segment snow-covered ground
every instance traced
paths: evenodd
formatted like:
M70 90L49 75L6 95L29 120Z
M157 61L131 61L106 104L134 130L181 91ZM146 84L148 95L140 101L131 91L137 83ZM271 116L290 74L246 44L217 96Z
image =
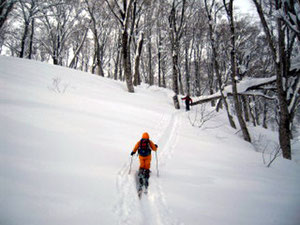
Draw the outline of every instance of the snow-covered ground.
M193 107L191 112L187 113L183 110L175 111L172 102L172 92L160 88L143 86L136 88L135 94L127 93L125 83L115 81L60 67L38 62L0 56L0 225L89 225L104 224L137 225L141 224L152 225L192 224L213 225L300 225L300 165L295 160L290 161L279 158L268 168L262 163L262 154L256 151L254 147L242 140L236 130L231 129L225 116L221 113L214 116L200 128L192 127L190 123L200 108ZM134 156L131 174L129 175L130 153L134 145L146 130L151 138L159 147L157 157L153 153L152 170L148 195L139 200L136 192L135 181L135 174L138 168L138 159ZM251 137L264 148L271 148L273 142L277 140L277 134L258 128L251 128ZM294 151L299 154L299 141L293 145ZM265 154L266 162L270 159Z

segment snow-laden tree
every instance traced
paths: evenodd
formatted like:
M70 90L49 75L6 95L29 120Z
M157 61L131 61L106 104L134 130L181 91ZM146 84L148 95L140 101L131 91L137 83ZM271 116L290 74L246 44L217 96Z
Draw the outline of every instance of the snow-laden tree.
M205 81L204 77L208 71L204 71L205 65L204 67L205 55L204 50L206 47L206 36L208 25L207 27L205 12L203 5L200 1L192 1L187 3L186 24L185 32L184 34L182 47L184 47L184 63L183 72L185 83L185 93L189 94L193 96L200 96L204 89L205 85Z
M227 101L226 97L223 91L223 85L220 67L219 60L218 61L219 56L217 48L216 39L216 31L215 33L216 25L216 18L218 13L221 9L221 5L216 3L215 1L211 1L205 0L205 4L206 14L208 20L209 32L209 39L211 50L212 55L211 56L214 72L216 75L218 86L219 91L220 91L222 103L224 104L231 127L236 128L233 118L230 112L230 108Z
M236 41L235 24L233 12L233 0L229 0L229 3L225 0L223 0L223 2L227 15L229 21L230 29L230 48L231 74L232 90L234 102L234 105L237 116L243 135L245 141L251 142L251 138L242 114L242 109L241 104L239 100L237 86L237 74L236 53Z
M94 53L92 67L91 72L104 77L104 72L105 54L108 47L108 43L110 38L110 34L112 31L114 26L110 21L110 16L107 11L107 7L104 7L106 2L102 1L91 1L85 0L85 6L89 16L90 20L90 30L92 31L94 44Z
M105 0L111 11L114 16L119 23L121 31L121 38L122 54L123 68L127 86L128 91L130 92L134 92L134 89L132 75L131 61L130 44L130 33L129 29L132 22L131 17L133 2L134 4L135 0L126 0L116 1L110 2L109 0Z
M15 0L15 10L13 11L12 20L10 25L9 32L10 33L9 38L13 37L16 42L19 42L18 46L14 46L14 50L21 59L25 57L30 59L33 57L34 45L35 40L34 40L36 29L37 21L41 16L41 12L57 4L61 4L59 1L47 2L39 0ZM9 46L13 48L13 44Z
M300 41L300 1L298 0L283 0L285 1L278 2L279 6L277 11L279 15L276 16L279 16L283 21L283 23L285 23L287 27L288 25L289 30L297 36L298 41Z
M132 16L132 20L130 36L131 47L133 48L133 58L134 58L133 62L134 66L133 81L135 86L140 85L142 81L142 74L145 78L147 74L147 71L141 73L141 68L140 68L144 61L150 61L150 65L149 67L151 71L151 59L147 59L143 57L144 53L143 51L143 47L147 41L145 38L145 33L148 28L152 26L152 19L150 16L153 10L152 3L146 0L144 1L136 1L133 3ZM145 82L150 81L149 77L151 74L148 69L148 78L144 79ZM151 36L147 39L151 41ZM150 55L151 53L151 48L150 49ZM151 28L148 29L151 30ZM151 46L151 42L150 45Z
M171 41L172 59L172 88L175 94L174 98L175 108L179 110L180 106L178 103L178 99L177 95L179 94L179 86L178 82L179 78L179 67L178 56L180 48L180 42L183 36L184 32L184 27L185 19L184 21L186 6L186 1L184 0L181 1L177 0L173 0L172 3L169 16L169 36Z
M2 28L7 19L10 12L12 11L13 7L17 0L1 0L0 5L0 32Z
M42 11L43 16L41 17L42 25L41 29L43 30L40 37L39 36L39 41L43 47L51 57L54 65L67 65L68 61L69 51L69 41L71 36L76 30L76 25L81 14L83 10L78 0L73 0L71 1L66 1L61 4L54 4L46 10ZM50 1L46 1L50 3L55 3L55 0Z
M26 47L29 48L28 57L29 58L31 58L32 50L32 45L34 33L34 29L35 19L36 14L40 12L40 8L39 7L40 3L36 0L26 0L28 1L23 0L19 0L18 3L20 6L22 17L24 21L24 30L21 39L21 44L19 56L21 58L23 58L25 54L26 48ZM26 41L29 37L29 31L30 35L29 46L26 46ZM31 24L31 31L28 30Z
M295 46L299 46L299 40L294 40L297 33L297 22L299 18L298 15L294 15L290 9L294 9L291 4L298 5L299 7L299 1L295 2L293 1L269 0L269 5L264 5L260 2L256 0L253 0L260 18L261 22L273 60L274 68L274 73L276 76L276 84L279 113L279 142L284 158L291 159L291 140L292 136L291 129L294 115L299 103L300 77L299 71L300 69L298 64L294 63L294 60L299 60L299 49ZM274 19L270 21L263 10L268 7L272 8L269 12L273 13ZM272 26L275 22L276 26L276 33L272 32Z
M72 58L69 63L68 67L76 69L80 67L82 71L84 66L88 63L89 53L87 56L86 53L89 52L89 48L86 44L91 42L89 42L87 37L89 29L88 25L90 24L90 20L89 22L88 19L83 18L76 23L74 27L75 32L70 35L70 41L69 39L71 54L73 55ZM88 65L84 67L87 69Z

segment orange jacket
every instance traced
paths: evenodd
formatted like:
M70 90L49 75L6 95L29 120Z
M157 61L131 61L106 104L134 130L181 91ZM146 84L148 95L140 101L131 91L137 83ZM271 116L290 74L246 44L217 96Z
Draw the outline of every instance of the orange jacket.
M149 140L149 144L152 150L155 151L157 150L157 148L154 143L150 140ZM140 145L140 141L138 141L135 146L133 150L133 152L136 152L138 149ZM149 135L149 134L145 132L144 134L143 132L142 139L149 139Z

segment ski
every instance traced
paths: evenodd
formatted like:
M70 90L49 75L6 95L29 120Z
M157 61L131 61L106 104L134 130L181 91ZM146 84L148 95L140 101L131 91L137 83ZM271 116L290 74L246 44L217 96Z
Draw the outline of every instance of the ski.
M144 194L147 189L144 184L143 179L144 178L138 178L138 188L137 186L138 197L141 199L143 192Z
M148 188L149 182L148 183L149 176L149 172L147 173L146 174L145 170L139 170L136 175L137 190L138 196L141 200L143 192L146 196L148 192Z
M148 193L148 188L145 188L144 193L146 196Z
M138 190L138 197L141 199L143 191L143 190L141 186Z
M144 186L140 187L139 187L137 191L138 192L138 196L141 200L143 194L146 195L148 194L148 188Z

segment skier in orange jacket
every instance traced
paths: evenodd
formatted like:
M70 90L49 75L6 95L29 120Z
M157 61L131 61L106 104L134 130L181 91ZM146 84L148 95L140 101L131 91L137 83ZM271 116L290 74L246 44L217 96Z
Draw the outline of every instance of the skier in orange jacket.
M155 151L157 150L158 146L152 142L149 138L149 135L146 131L144 134L143 132L142 138L141 140L137 142L134 148L131 153L131 155L134 155L138 150L140 165L139 174L140 174L144 175L148 180L150 172L151 156L151 152L152 150Z

